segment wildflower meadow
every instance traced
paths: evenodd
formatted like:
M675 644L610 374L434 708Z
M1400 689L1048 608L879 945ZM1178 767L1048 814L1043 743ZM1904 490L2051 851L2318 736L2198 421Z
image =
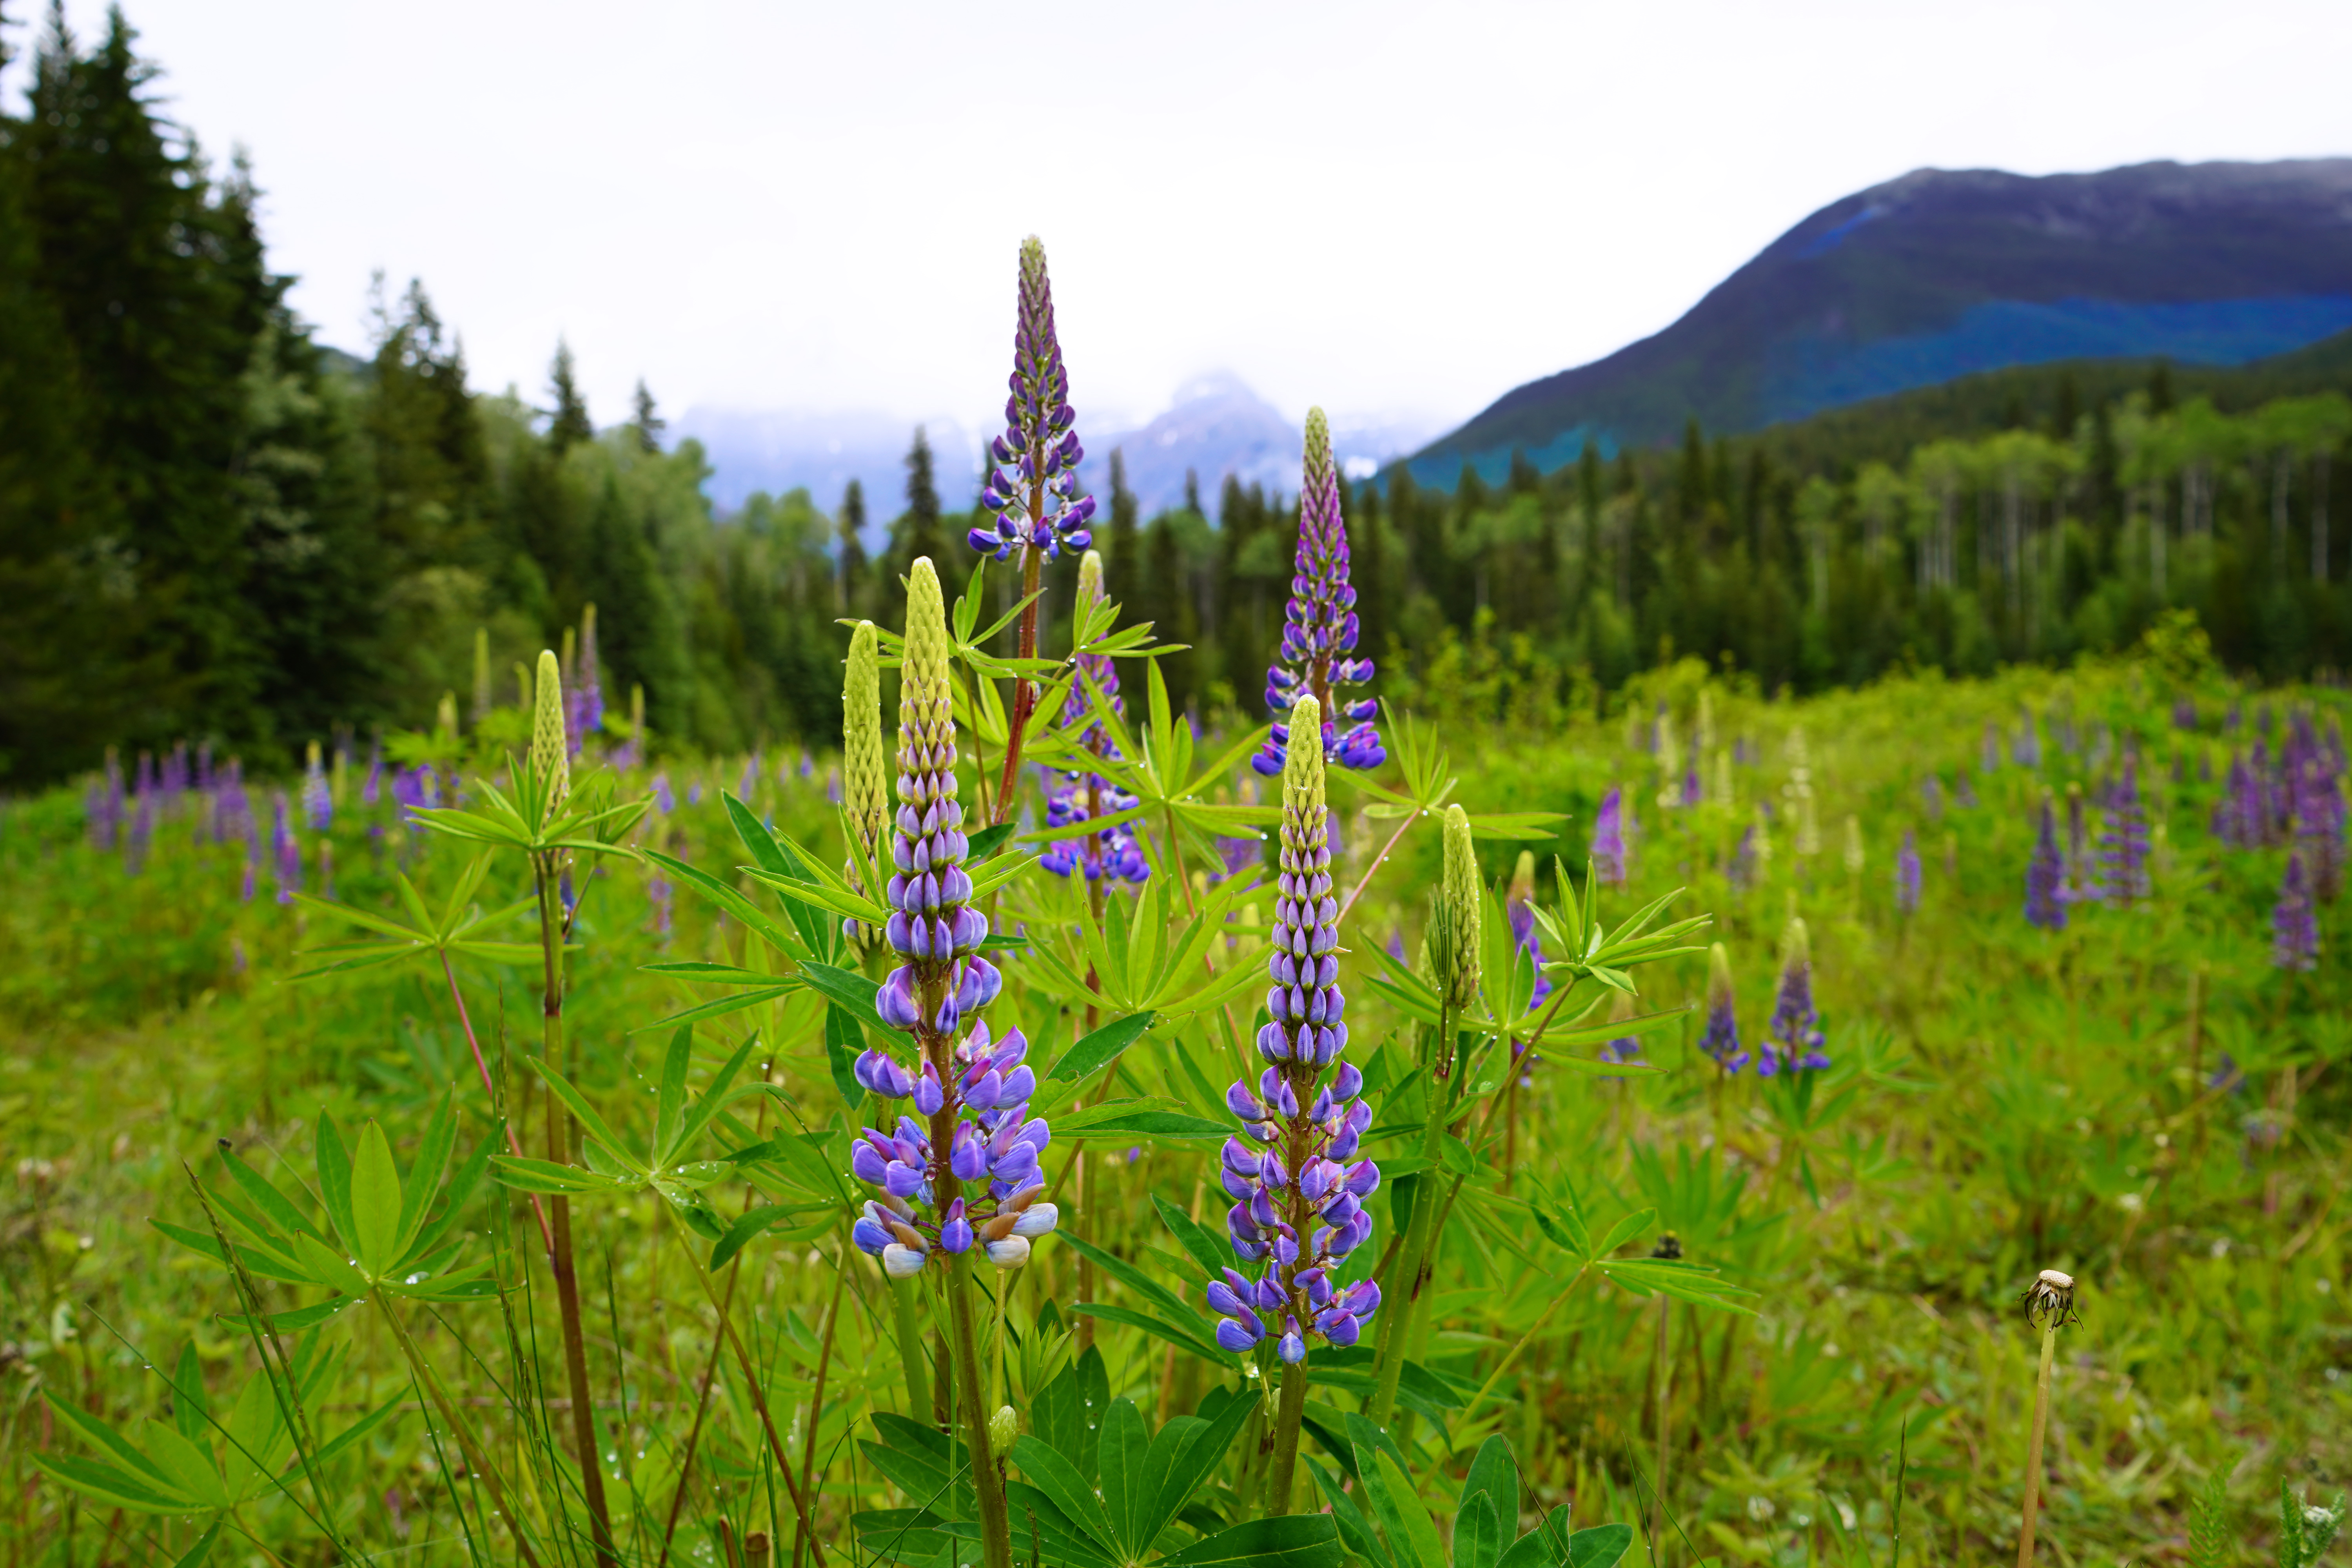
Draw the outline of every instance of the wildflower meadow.
M969 547L913 559L880 617L802 627L840 665L839 731L720 755L677 742L602 684L593 610L499 698L480 641L475 701L415 731L319 734L290 777L262 776L202 738L0 806L0 1108L12 1183L0 1245L1 1561L13 1564L1130 1564L1509 1568L1720 1564L2319 1562L2335 1536L2352 1455L2352 1319L2347 1312L2346 693L2336 684L2255 686L2223 670L2192 616L2170 612L2129 653L1958 680L1913 669L1802 699L1688 658L1507 721L1432 676L1391 680L1359 634L1344 487L1321 413L1309 416L1287 607L1262 658L1268 724L1171 696L1160 662L1185 650L1110 595L1042 245L1020 251L1010 395Z

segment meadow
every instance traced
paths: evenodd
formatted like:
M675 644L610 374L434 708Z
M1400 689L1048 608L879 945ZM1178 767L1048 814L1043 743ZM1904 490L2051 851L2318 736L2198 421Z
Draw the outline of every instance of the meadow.
M2016 1551L2040 1341L2020 1298L2043 1268L2078 1282L2053 1371L2038 1550L2060 1563L2283 1561L2281 1488L2324 1506L2352 1466L2343 1272L2347 1030L2326 833L2340 834L2342 692L2241 688L2178 620L2128 658L1958 683L1926 674L1795 701L1684 660L1548 724L1444 730L1388 710L1381 765L1328 769L1328 833L1362 1152L1381 1164L1367 1242L1330 1279L1381 1280L1383 1304L1288 1363L1203 1292L1226 1265L1234 1075L1257 1081L1269 936L1282 933L1282 783L1246 765L1265 733L1155 709L1139 637L1081 609L1084 647L1118 643L1128 731L1096 683L1052 682L1097 704L1031 737L1066 763L1092 722L1123 738L1115 776L1158 795L1056 839L1045 771L1023 765L1012 837L971 834L1002 987L989 1023L1025 1033L1054 1226L995 1268L940 1228L876 1247L857 1128L890 1126L865 1056L892 1037L866 998L891 954L841 939L857 878L858 714L904 685L894 636L852 690L850 750L638 758L643 734L592 710L562 852L505 850L448 830L546 791L528 711L503 707L264 784L184 752L5 807L0 999L13 1040L0 1100L13 1180L5 1240L8 1563L979 1561L992 1547L967 1457L983 1432L1017 1562L1556 1563L1979 1563ZM958 688L962 801L994 787L1008 717L979 679ZM1412 1211L1443 1190L1422 1315L1408 1313ZM560 1035L546 1031L541 915L569 936ZM574 1358L594 1405L601 1511L577 1466ZM1026 862L1095 833L1110 856L1097 883ZM576 1319L550 1274L547 1223L566 1210ZM1807 952L1822 1039L1791 1010L1787 963ZM954 663L979 678L1004 668L960 615ZM2336 795L2334 818L2286 784L2291 757ZM1544 1012L1525 931L1570 1005Z

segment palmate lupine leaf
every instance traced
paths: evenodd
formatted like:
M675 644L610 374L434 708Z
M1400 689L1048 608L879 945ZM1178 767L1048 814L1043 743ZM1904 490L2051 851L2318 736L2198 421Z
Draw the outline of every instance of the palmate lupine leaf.
M473 901L488 868L489 856L477 856L458 877L436 918L407 874L395 870L395 884L406 921L297 891L292 896L299 905L316 913L353 925L390 940L330 944L304 950L303 957L323 961L289 977L296 981L365 970L409 959L454 952L499 963L526 964L540 963L541 953L538 944L494 942L475 934L532 910L533 900L525 900L494 911L483 912Z
M233 1186L252 1206L226 1193L215 1193L205 1201L240 1264L254 1276L322 1288L353 1300L370 1290L433 1301L475 1300L497 1293L486 1262L456 1267L463 1238L454 1232L463 1209L488 1170L492 1142L485 1140L454 1174L447 1174L457 1139L454 1098L445 1094L404 1178L380 1128L373 1121L362 1131L357 1153L348 1151L331 1117L320 1116L315 1162L326 1227L309 1221L295 1202L226 1147L217 1153ZM233 1263L219 1236L163 1221L149 1221L161 1234L226 1267ZM442 1202L438 1217L427 1219L436 1194Z
M1361 770L1334 769L1333 776L1374 799L1365 814L1377 820L1434 816L1444 811L1460 780L1451 771L1451 758L1432 728L1418 723L1412 715L1391 706L1385 716L1388 761L1396 764L1401 776L1395 787L1382 784ZM1489 840L1539 840L1553 837L1565 814L1540 812L1468 814L1473 837Z
M1247 989L1263 984L1263 969L1245 952L1228 956L1223 969L1210 968L1224 940L1247 929L1228 924L1228 916L1250 893L1231 879L1202 894L1197 913L1186 918L1163 909L1160 878L1143 882L1135 898L1108 900L1100 923L1083 901L1063 929L1049 935L1032 930L1032 982L1050 994L1124 1014L1153 1013L1171 1019L1210 1010Z

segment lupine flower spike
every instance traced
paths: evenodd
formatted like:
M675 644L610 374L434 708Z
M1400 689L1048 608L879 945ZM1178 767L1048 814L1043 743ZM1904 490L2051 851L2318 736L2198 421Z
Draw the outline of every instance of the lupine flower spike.
M1528 958L1535 971L1530 1006L1539 1006L1548 999L1554 986L1543 970L1546 961L1538 933L1533 901L1536 871L1533 852L1522 850L1518 856L1507 900L1507 910L1513 934L1516 950Z
M1284 633L1276 660L1268 668L1265 701L1276 720L1271 737L1251 763L1260 774L1270 777L1285 773L1289 723L1296 721L1297 700L1311 696L1321 717L1323 747L1328 764L1359 770L1375 768L1386 758L1374 721L1378 704L1370 698L1341 702L1338 691L1370 681L1375 667L1370 658L1354 657L1360 633L1339 481L1324 411L1316 406L1307 417L1298 536Z
M321 748L316 741L308 743L305 770L300 796L304 817L313 831L324 832L331 827L332 816L332 798L322 763Z
M2065 866L2058 846L2054 808L2045 794L2041 809L2038 836L2026 873L2024 916L2030 924L2053 932L2064 930L2069 917L2063 894Z
M569 793L569 750L560 663L554 651L542 649L538 660L530 765L542 793L543 803L540 826L558 816Z
M2273 933L2273 963L2275 968L2291 972L2307 972L2315 968L2319 951L2319 934L2307 872L2300 852L2291 852L2272 920Z
M1092 542L1087 525L1097 505L1093 497L1072 497L1084 451L1075 432L1076 416L1068 401L1068 378L1058 343L1046 259L1041 240L1033 236L1024 240L1020 252L1015 358L1004 415L1007 429L992 444L989 481L980 499L981 508L996 514L993 528L973 528L967 536L971 548L1002 563L1021 547L1037 551L1050 561L1065 548L1083 550Z
M853 631L844 689L844 730L845 807L850 833L856 837L856 852L845 866L845 879L863 891L857 860L875 852L888 816L888 784L882 738L877 633L871 622L861 621ZM843 929L854 951L863 959L879 942L879 932L860 921L845 919Z
M1591 842L1591 852L1596 873L1606 885L1622 886L1626 879L1625 849L1622 809L1622 788L1612 785L1601 799L1596 814Z
M1780 1070L1811 1070L1829 1067L1830 1061L1822 1047L1825 1043L1812 994L1809 933L1802 919L1791 919L1785 933L1782 968L1775 1009L1768 1028L1768 1038L1757 1068L1760 1076L1771 1076Z
M1042 868L1062 878L1082 870L1090 883L1099 884L1104 877L1138 885L1150 878L1150 867L1131 826L1123 823L1084 837L1054 841L1040 858ZM1048 794L1047 827L1060 827L1129 810L1138 801L1097 773L1074 772L1058 774ZM1089 718L1090 704L1082 692L1075 692L1064 711L1065 725L1084 730L1081 743L1097 756L1115 759L1119 752L1101 726ZM1076 662L1086 680L1123 717L1125 711L1113 659L1105 655L1080 655ZM1076 595L1079 617L1105 598L1102 561L1098 552L1088 549L1081 560ZM1255 860L1255 841L1249 841Z
M902 1114L891 1133L866 1128L852 1151L853 1173L881 1191L853 1229L853 1239L896 1278L911 1277L936 1257L944 1260L978 1247L999 1268L1017 1268L1028 1260L1031 1238L1055 1229L1058 1210L1047 1202L1038 1159L1051 1137L1046 1121L1026 1115L1035 1072L1023 1062L1029 1044L1017 1028L997 1034L979 1016L1001 991L1002 975L978 951L989 933L989 920L969 903L973 885L962 866L968 848L954 767L957 751L949 669L950 644L939 580L929 558L918 558L909 574L906 656L902 671L896 815L890 837L889 917L884 939L902 961L877 990L876 1007L889 1026L910 1033L917 1064L911 1068L887 1051L869 1048L855 1064L858 1082L885 1099L911 1099L922 1120Z
M1915 913L1918 907L1921 889L1922 869L1914 830L1906 827L1895 864L1895 904L1898 913L1906 916Z
M1719 942L1710 945L1706 1030L1701 1047L1727 1074L1738 1072L1749 1061L1749 1054L1742 1048L1736 1015L1736 995L1727 947Z
M1341 1059L1349 1038L1338 978L1337 907L1328 844L1319 704L1304 695L1295 709L1284 773L1278 897L1269 966L1268 1022L1256 1037L1265 1067L1255 1084L1237 1079L1227 1091L1227 1104L1244 1125L1222 1150L1222 1184L1234 1201L1226 1219L1232 1246L1243 1264L1272 1263L1257 1279L1231 1268L1207 1288L1208 1305L1222 1317L1215 1337L1229 1352L1246 1352L1271 1334L1285 1363L1303 1361L1309 1333L1337 1347L1353 1344L1381 1300L1378 1287L1368 1279L1339 1289L1330 1279L1347 1257L1369 1238L1374 1221L1363 1203L1379 1185L1379 1170L1370 1159L1351 1159L1372 1117L1359 1068Z
M2138 791L2136 756L2126 753L2121 775L2111 795L2105 832L2102 836L2100 855L2102 890L2109 902L2121 907L2147 900L2151 891L2148 869L2149 833L2146 812Z

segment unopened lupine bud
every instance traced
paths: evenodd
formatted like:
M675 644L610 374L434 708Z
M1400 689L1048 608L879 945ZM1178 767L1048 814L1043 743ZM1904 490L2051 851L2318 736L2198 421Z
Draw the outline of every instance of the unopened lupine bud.
M1458 805L1448 805L1444 816L1443 895L1453 936L1450 972L1440 978L1446 987L1446 999L1454 1009L1467 1009L1478 995L1485 902L1470 825L1466 813Z
M544 805L540 826L559 814L569 792L569 760L560 665L554 651L542 649L538 663L530 763L543 792Z

